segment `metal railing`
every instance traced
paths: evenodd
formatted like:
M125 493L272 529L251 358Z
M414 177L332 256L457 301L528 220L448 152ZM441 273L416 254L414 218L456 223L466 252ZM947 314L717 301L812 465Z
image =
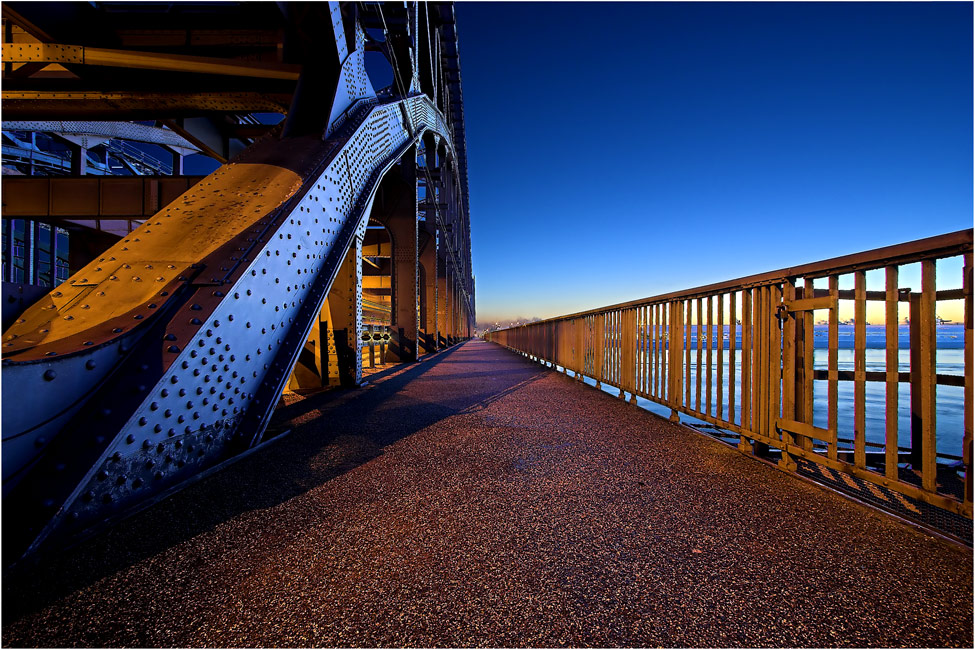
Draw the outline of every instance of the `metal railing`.
M614 387L635 402L638 396L671 409L671 419L683 412L736 439L739 450L777 460L782 470L797 472L797 463L860 484L877 494L882 487L914 511L907 498L972 520L972 229L555 318L486 334L486 338L537 360ZM963 316L964 324L951 326L956 337L940 336L956 349L946 371L938 363L940 317L935 306L950 301ZM938 437L960 441L960 455L938 450ZM950 423L937 405L945 391L952 391ZM884 325L867 327L868 303ZM841 333L840 309L853 315ZM920 291L900 285L920 279ZM875 286L883 283L883 290L867 290L868 276ZM947 421L937 430L936 412Z
M386 354L391 341L391 329L389 325L377 324L364 325L361 333L362 345L362 355L363 367L371 369L386 365Z

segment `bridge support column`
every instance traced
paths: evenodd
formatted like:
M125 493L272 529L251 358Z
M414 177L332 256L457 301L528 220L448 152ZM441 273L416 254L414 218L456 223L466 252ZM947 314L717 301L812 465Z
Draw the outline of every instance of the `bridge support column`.
M388 354L390 361L407 362L416 361L419 324L418 305L419 301L418 270L418 232L415 153L407 153L400 166L402 170L392 170L384 180L380 195L377 199L378 209L373 211L377 219L388 229L392 242L392 274L391 321L392 339Z
M435 236L425 230L421 235L421 239L425 239L419 256L421 281L420 286L420 352L425 355L438 350L437 293L438 285L436 268L437 254L437 244Z
M353 241L330 290L326 304L331 320L331 337L334 342L334 354L329 350L327 376L329 385L336 383L346 386L353 386L362 384L362 341L360 336L362 329L362 266L361 262L362 238L356 237Z
M448 273L445 260L441 260L438 255L438 264L439 270L437 278L437 336L438 348L442 349L449 346L449 306L450 298L448 288Z
M319 314L317 322L313 324L309 336L290 376L287 386L289 391L310 390L331 386L354 386L361 384L362 374L361 357L362 343L359 335L362 329L361 308L362 283L361 264L362 239L356 238L353 242Z
M456 275L453 277L452 292L454 299L452 313L452 327L454 344L459 342L461 337L462 307L460 298L461 294Z
M328 298L326 298L316 323L312 325L311 331L295 365L287 385L287 391L310 390L332 385L330 371L335 371L335 384L339 383L338 378L336 351Z

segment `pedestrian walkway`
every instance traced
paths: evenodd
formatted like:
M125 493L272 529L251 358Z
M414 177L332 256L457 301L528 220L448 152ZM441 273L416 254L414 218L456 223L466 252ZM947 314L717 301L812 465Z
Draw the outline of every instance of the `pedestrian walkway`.
M6 576L3 591L3 645L8 646L811 646L972 646L972 553L749 458L722 444L581 384L490 343L471 341L416 363L376 374L363 389L314 395L278 410L278 423L289 422L293 433L24 576Z

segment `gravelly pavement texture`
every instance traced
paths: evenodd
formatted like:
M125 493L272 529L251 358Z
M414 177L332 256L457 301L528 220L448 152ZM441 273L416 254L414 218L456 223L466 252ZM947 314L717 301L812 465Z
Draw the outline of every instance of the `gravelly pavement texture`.
M293 421L293 434L22 577L4 580L2 645L11 646L972 646L972 554L777 470L488 343L472 341L418 364L397 369L360 390L314 396L280 410L277 417Z

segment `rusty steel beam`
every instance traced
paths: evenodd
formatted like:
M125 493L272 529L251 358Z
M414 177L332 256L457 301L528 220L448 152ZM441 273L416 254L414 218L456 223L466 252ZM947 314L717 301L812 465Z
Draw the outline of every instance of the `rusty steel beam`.
M3 89L2 94L2 106L5 119L158 119L168 117L195 116L210 113L287 112L292 98L290 94L249 92L201 92L179 93L128 91L102 92L34 91Z
M259 63L209 57L191 56L129 50L116 50L55 43L3 43L3 63L54 63L144 69L188 73L297 81L301 69L298 65Z
M137 176L124 177L102 176L74 177L37 177L4 175L2 179L2 218L39 220L53 223L59 220L86 219L144 219L155 214L201 180L201 176L167 176L159 177Z

